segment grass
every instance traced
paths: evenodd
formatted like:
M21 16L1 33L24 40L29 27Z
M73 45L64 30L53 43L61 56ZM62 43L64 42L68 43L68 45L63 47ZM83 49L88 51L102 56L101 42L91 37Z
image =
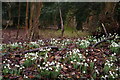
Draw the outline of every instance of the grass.
M72 38L83 37L90 35L90 33L89 32L81 31L77 31L76 29L68 27L65 27L64 36L64 37L68 38ZM54 38L61 37L61 30L52 30L46 29L44 30L40 30L39 33L41 37L46 38Z

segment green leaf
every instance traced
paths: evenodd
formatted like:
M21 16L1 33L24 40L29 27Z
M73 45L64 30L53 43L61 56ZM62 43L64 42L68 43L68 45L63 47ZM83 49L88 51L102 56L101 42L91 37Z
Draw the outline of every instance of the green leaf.
M92 70L94 66L94 62L90 62L90 67Z
M93 76L93 78L96 78L96 73L94 73Z
M107 65L105 65L103 69L104 72L107 73L108 73L109 69L109 66Z

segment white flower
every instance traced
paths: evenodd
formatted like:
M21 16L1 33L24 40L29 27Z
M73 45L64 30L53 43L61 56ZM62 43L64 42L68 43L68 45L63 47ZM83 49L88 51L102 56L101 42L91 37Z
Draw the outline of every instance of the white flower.
M50 70L53 70L51 69L53 68L49 67Z
M13 63L10 65L15 65Z
M95 66L95 70L97 67L98 66Z
M58 69L54 70L57 72L58 72Z
M28 76L24 75L24 78L28 78Z
M46 70L49 70L47 67Z
M15 65L15 67L21 67L19 65Z
M115 75L118 76L118 74Z
M45 67L48 67L48 64L45 64Z
M86 63L83 65L88 66L88 64Z
M61 63L61 68L63 68L63 65Z
M4 68L7 68L5 65Z
M74 59L74 63L75 62L78 60Z
M73 61L70 62L73 63Z
M5 63L5 61L2 62Z
M94 59L94 62L98 60L96 59Z
M95 70L98 75L99 73L99 71L97 70Z
M57 64L56 67L59 68L61 66Z
M83 73L86 73L84 70Z
M113 43L109 46L112 47L120 47L120 45L115 42L111 42Z
M83 65L82 61L80 64L81 65Z
M80 62L77 62L77 65L80 65Z
M46 64L44 61L43 64ZM48 65L48 62L47 63Z
M40 65L37 66L40 67Z
M90 61L88 58L87 61Z
M105 75L105 77L108 77L108 75Z

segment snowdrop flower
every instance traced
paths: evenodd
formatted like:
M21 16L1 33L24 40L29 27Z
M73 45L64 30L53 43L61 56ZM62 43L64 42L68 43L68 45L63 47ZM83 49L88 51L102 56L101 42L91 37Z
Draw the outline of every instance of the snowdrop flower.
M87 61L90 61L88 58Z
M83 73L86 73L84 70Z
M46 64L44 61L43 64ZM48 63L48 62L47 61L47 63Z
M28 76L24 75L24 78L28 78Z
M21 67L18 69L22 70L24 68Z
M80 64L81 65L83 65L82 61Z
M69 61L72 63L73 63L73 61Z
M116 75L117 78L118 76L118 74L114 74Z
M5 65L4 68L7 68Z
M40 65L37 66L40 67Z
M108 75L105 75L105 77L108 77Z
M110 55L113 56L114 56L114 54Z
M87 48L86 51L87 52L88 52Z
M50 68L49 66L49 70L52 70L51 66Z
M98 75L99 73L99 71L97 69L95 70Z
M94 59L94 62L98 60L96 59Z
M98 66L95 66L95 70L97 67Z
M112 77L113 75L111 71L110 70L109 72Z
M101 78L106 79L103 75Z
M46 70L49 70L47 67Z
M85 59L82 61L85 62Z
M116 55L116 53L113 54Z
M88 55L88 53L85 54Z
M5 63L5 61L2 62Z
M19 65L15 65L15 67L21 67Z
M59 65L62 67L60 68L63 68L63 64Z
M10 67L10 64L6 64L7 67Z
M22 43L21 42L17 43L21 45Z
M48 67L48 64L45 64L45 67Z
M120 47L120 45L115 42L111 42L113 43L109 46L114 47Z
M2 50L2 44L0 44L0 50Z
M57 72L58 72L58 69L54 70Z
M74 63L75 62L78 60L74 59Z
M13 63L10 65L15 65Z
M111 63L111 66L113 66L113 63Z
M88 64L86 63L83 64L86 66L88 66Z
M77 65L80 65L80 62L77 62Z

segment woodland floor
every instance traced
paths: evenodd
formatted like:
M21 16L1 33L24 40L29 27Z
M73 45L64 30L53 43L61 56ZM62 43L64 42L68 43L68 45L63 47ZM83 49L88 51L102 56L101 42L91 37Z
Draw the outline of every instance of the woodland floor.
M66 32L65 34L65 38L59 38L58 35L60 35L60 31L54 31L48 32L48 30L42 31L39 33L41 34L40 39L36 39L31 42L25 38L25 31L22 29L19 30L19 36L17 40L16 36L17 30L15 29L10 29L6 30L3 30L2 33L3 38L2 42L6 44L0 44L0 48L2 52L0 52L3 56L2 58L3 68L2 73L3 71L3 80L56 80L56 77L58 80L62 79L66 79L66 80L70 79L75 80L79 80L80 78L83 80L89 79L92 80L102 80L100 79L107 80L119 80L119 70L120 64L117 62L119 62L120 54L120 43L119 36L115 36L118 38L113 40L108 40L108 41L96 47L92 47L92 45L98 42L99 42L99 40L95 38L90 36L88 37L79 37L79 39L77 34L74 38L73 35L77 33L73 32ZM84 34L80 32L79 34L83 35L82 36L86 35L84 32ZM104 40L105 37L100 38ZM70 36L68 35L72 35L73 36ZM56 34L54 35L51 34ZM54 38L51 37L56 37Z

